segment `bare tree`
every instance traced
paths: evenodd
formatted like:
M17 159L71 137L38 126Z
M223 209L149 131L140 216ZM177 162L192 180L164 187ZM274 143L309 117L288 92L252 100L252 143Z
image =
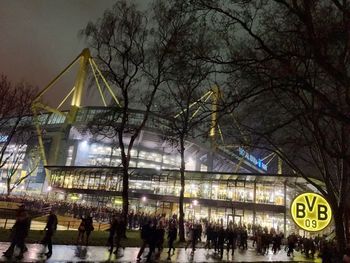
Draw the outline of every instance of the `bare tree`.
M348 113L350 108L349 91L349 72L348 68L349 52L349 11L347 1L291 1L285 0L265 1L240 1L192 0L196 10L206 11L206 15L215 23L219 32L224 32L221 44L224 51L215 56L204 59L221 66L223 71L229 74L236 85L228 85L236 91L236 96L232 96L231 105L237 106L236 102L242 95L250 98L248 102L256 106L254 112L256 117L246 118L244 125L259 138L260 145L275 151L296 171L316 187L329 201L333 209L338 248L343 251L345 242L344 219L344 207L349 191L349 168L350 162L349 143L346 135L350 126ZM324 189L311 180L313 174L325 183ZM248 109L246 105L237 112L241 114L244 109ZM259 96L248 96L255 93Z
M7 195L9 196L13 190L17 188L30 176L36 171L40 162L40 158L39 149L35 147L27 151L27 144L22 142L21 143L17 141L11 149L11 156L12 157L8 158L7 164L2 167L6 175Z
M177 39L176 44L172 48L169 57L172 66L166 75L166 85L159 91L158 96L157 111L166 121L163 132L165 138L171 145L177 149L180 155L180 183L181 185L179 199L179 235L180 241L185 241L184 224L184 203L185 181L186 162L185 158L186 146L186 141L209 132L210 126L210 102L208 92L210 89L210 83L208 79L212 71L211 65L207 62L196 59L195 54L200 53L210 53L213 41L207 33L207 25L201 18L190 13L187 13L183 2L174 5L167 9L163 8L162 13L158 15L158 19L161 19L163 27L162 30L169 32L174 32L173 35Z
M7 187L7 194L9 195L13 189L19 185L29 176L30 176L37 167L38 161L36 161L34 165L31 160L33 155L29 154L25 157L26 153L28 153L27 148L28 143L34 141L34 130L32 126L31 117L29 116L31 103L35 93L35 89L29 85L22 83L15 86L12 86L5 76L1 76L0 81L0 149L0 168L5 175ZM27 171L23 170L22 165L27 161ZM25 174L21 174L22 170Z
M94 132L111 137L117 137L120 150L123 170L123 188L122 192L124 221L127 220L129 201L128 195L129 181L129 167L131 156L131 151L137 138L149 119L149 114L152 108L155 95L160 86L164 84L166 75L172 64L168 57L178 42L178 36L176 30L172 31L166 29L159 15L169 8L160 1L156 1L151 10L146 13L139 11L136 6L125 1L118 1L111 10L107 10L101 19L94 23L89 23L83 32L87 39L104 74L113 85L115 92L121 99L119 105L113 104L111 110L95 119L90 126Z

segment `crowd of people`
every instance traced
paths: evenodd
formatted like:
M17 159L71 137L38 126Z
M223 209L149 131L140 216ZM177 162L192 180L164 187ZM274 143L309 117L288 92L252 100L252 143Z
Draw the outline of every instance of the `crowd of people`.
M80 203L71 202L60 200L50 200L46 199L41 196L32 197L30 196L12 196L0 195L0 201L4 201L14 203L20 203L24 205L28 209L26 210L42 212L46 213L51 210L55 210L57 214L65 216L70 216L79 219L89 216L93 218L95 222L108 223L112 220L113 215L117 215L121 214L121 209L104 206L96 206L88 205ZM147 213L142 211L136 212L131 209L128 215L127 226L130 229L139 229L142 224L149 218L153 215L149 212Z
M211 251L222 259L226 249L228 255L234 256L235 250L239 250L243 251L248 249L248 240L255 249L257 254L263 255L267 255L270 251L274 254L284 250L287 255L292 258L295 250L299 251L308 258L322 257L323 262L332 262L339 254L336 249L335 242L327 240L325 236L318 236L310 238L300 236L293 233L285 237L283 233L273 228L269 229L265 227L251 225L248 227L244 225L237 225L230 222L226 228L222 224L203 221L201 222L185 222L185 234L186 238L185 249L190 248L193 256L199 243L209 252ZM126 225L132 228L139 226L142 245L136 258L140 260L145 248L149 247L147 256L147 260L162 253L164 241L167 237L168 252L169 260L175 249L174 242L177 238L178 228L178 220L176 215L167 218L165 214L155 216L149 216L141 217L142 220L132 220L139 217L128 216L128 222L124 223L122 218L119 214L111 225L112 232L108 241L113 241L113 234L116 238L116 247L115 254L121 246L119 241L123 238L121 229ZM111 245L110 252L113 250L113 245ZM135 226L132 222L136 222Z
M111 208L111 207L94 206L81 204L59 200L50 200L46 199L41 196L34 197L28 196L23 197L23 196L18 197L12 196L0 195L0 201L4 201L24 204L28 210L35 211L46 211L53 210L62 215L70 216L76 218L81 218L88 215L94 218L94 221L101 222L110 222L112 215L120 212L120 209Z
M52 238L57 228L58 221L56 214L70 214L81 219L77 236L77 245L88 245L90 236L94 230L93 223L96 215L98 219L108 220L110 224L108 240L106 240L110 253L118 254L119 249L124 248L122 241L125 237L125 228L139 230L142 243L137 257L139 261L148 246L148 252L146 256L148 261L160 255L163 250L163 245L167 242L169 260L176 250L174 243L178 237L178 219L176 215L168 216L164 214L155 215L130 212L125 222L120 210L107 210L62 202L40 202L28 198L23 200L15 197L7 198L0 197L0 200L16 202L22 204L17 211L16 220L11 233L11 243L8 249L4 252L4 256L11 258L14 252L14 247L18 247L20 252L17 258L22 258L27 249L24 243L30 228L30 217L27 212L32 209L39 210L49 206L50 211L45 228L45 233L41 242L48 251L45 255L49 258L52 254ZM298 250L310 259L320 255L324 262L331 262L337 254L335 243L319 236L312 238L303 237L293 234L285 237L283 233L272 228L250 225L238 225L231 222L224 227L222 223L213 223L205 220L198 222L185 222L185 249L190 248L192 256L200 243L208 252L212 252L222 259L226 249L228 255L234 256L236 250L248 250L248 240L255 249L257 254L266 255L271 251L275 254L284 249L288 256L293 257L294 251Z

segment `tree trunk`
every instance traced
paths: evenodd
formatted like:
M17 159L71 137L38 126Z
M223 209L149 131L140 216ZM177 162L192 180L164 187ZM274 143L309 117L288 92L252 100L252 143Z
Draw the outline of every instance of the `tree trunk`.
M349 215L348 208L346 208L345 214L344 218L345 216L345 229L346 239L346 243L348 244L350 243L349 228L349 218L350 220Z
M128 214L129 200L128 198L129 180L128 165L127 165L123 167L123 180L122 199L122 204L123 202L122 209L122 215L124 223L124 230L123 228L124 237L126 237L126 231L128 219Z
M6 180L7 190L7 198L11 193L12 189L11 188L11 178L7 178Z
M343 254L345 250L346 246L346 230L344 226L344 219L345 221L344 213L344 209L342 209L336 206L333 206L332 209L335 228L335 231L337 243L337 247L340 254Z
M179 200L179 236L180 242L184 242L185 240L184 221L184 210L183 206L184 202L185 179L185 169L184 150L185 152L184 144L184 140L182 139L180 139L180 148L181 161L180 172L180 180L181 186Z

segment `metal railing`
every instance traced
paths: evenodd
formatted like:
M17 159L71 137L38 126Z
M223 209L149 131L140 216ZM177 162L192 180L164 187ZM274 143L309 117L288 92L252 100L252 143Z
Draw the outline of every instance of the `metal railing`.
M70 230L77 231L79 227L80 223L80 221L74 220L70 221L59 221L57 227L57 231L65 231ZM16 221L13 219L0 219L0 229L11 229ZM46 222L43 222L34 220L31 222L31 226L30 229L33 230L42 230L46 227ZM101 223L97 222L93 224L95 232L96 231L105 231L109 228L109 224L107 223Z

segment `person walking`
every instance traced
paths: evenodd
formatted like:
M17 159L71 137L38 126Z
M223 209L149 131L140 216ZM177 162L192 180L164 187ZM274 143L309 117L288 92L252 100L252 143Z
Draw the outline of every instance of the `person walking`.
M169 246L168 255L168 259L170 259L171 250L173 249L173 255L175 251L174 242L176 240L177 236L177 229L175 224L174 223L170 223L168 231L168 248Z
M194 224L196 225L193 225L192 230L192 235L191 246L192 248L191 255L194 255L195 249L196 251L196 246L197 242L199 239L199 237L200 229L198 224Z
M246 227L244 227L246 226L242 227L241 232L241 237L240 235L241 241L241 245L243 250L247 250L248 248L248 233Z
M115 249L114 254L118 254L118 249L122 247L121 242L121 241L124 236L125 235L124 230L126 227L126 222L125 224L123 218L119 217L118 216L116 223L116 227L115 244ZM125 247L122 248L125 249Z
M204 248L209 250L211 249L211 245L213 241L213 227L211 223L208 223L206 227L205 236L206 234L206 243L204 247Z
M113 252L114 244L114 237L116 232L117 226L117 217L114 215L112 218L110 225L109 231L109 235L108 240L107 242L110 247L109 252L111 253Z
M224 245L226 238L226 232L223 227L224 226L220 226L218 233L217 241L218 245L218 250L220 257L221 260L223 257Z
M45 249L47 245L47 249L48 247L48 251L45 255L48 257L46 258L50 258L52 254L52 238L54 234L57 229L57 226L58 222L57 217L53 211L51 210L49 215L47 219L47 223L44 229L45 231L46 229L45 235L42 241L40 242L44 245L44 249Z
M84 237L85 229L85 225L86 221L84 217L81 217L81 222L78 228L78 231L77 244L80 245L82 244Z
M85 245L88 246L89 240L90 235L92 231L94 231L93 223L93 219L92 216L88 216L85 220L85 226L86 240Z
M163 249L164 238L165 232L165 222L160 219L157 225L156 230L156 246L158 249L158 251L160 254Z
M293 256L294 254L294 250L297 240L297 238L295 234L293 232L290 236L289 235L287 239L288 245L288 249L287 254L288 258L289 256Z
M214 253L217 253L218 249L218 235L219 227L220 226L216 225L213 227L212 234L212 241L214 248Z
M155 249L157 245L156 225L157 223L155 220L150 226L150 236L148 238L149 249L149 253L147 254L147 258L146 262L151 262L152 256L155 251Z
M234 256L234 251L236 247L237 235L237 231L231 225L230 227L227 231L227 254L229 254L229 250L231 249L231 255Z
M25 205L21 205L18 210L16 217L16 221L12 229L11 236L11 242L10 246L3 254L6 258L10 258L13 256L14 250L16 246L20 249L20 252L16 259L22 259L24 254L27 250L26 246L25 245L25 239L28 235L30 227L31 221L25 209Z
M138 253L137 257L137 261L140 261L141 259L141 257L145 249L149 244L149 240L151 235L151 220L148 220L146 223L141 226L141 229L140 234L142 242L143 242Z
M189 228L187 232L188 238L188 239L185 246L185 250L187 250L188 247L193 244L194 234L194 227L196 227L192 224L193 225L189 225Z

